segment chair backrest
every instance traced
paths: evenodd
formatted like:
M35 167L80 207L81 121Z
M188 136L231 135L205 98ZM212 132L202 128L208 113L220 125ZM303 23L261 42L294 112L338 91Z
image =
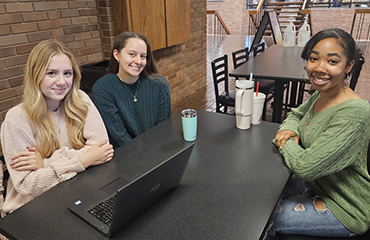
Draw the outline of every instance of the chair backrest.
M249 48L248 47L232 52L233 63L234 69L238 68L241 65L249 60Z
M360 56L355 59L355 65L353 66L350 83L349 86L352 90L355 90L360 73L362 69L362 67L365 61L365 58L361 52L360 51L359 55Z
M265 43L263 42L261 42L253 46L252 51L253 49L253 55L254 57L258 55L260 53L265 51Z
M218 103L218 96L220 96L220 94L219 83L224 82L224 90L227 94L229 93L228 86L228 57L225 53L225 55L216 59L211 62L213 77L214 86L216 95L216 100Z

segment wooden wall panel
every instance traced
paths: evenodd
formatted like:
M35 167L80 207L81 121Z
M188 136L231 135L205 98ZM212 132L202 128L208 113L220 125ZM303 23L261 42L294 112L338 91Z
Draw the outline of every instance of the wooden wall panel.
M165 10L164 1L162 0L131 0L131 9L132 25L132 29L137 32L142 34L147 37L153 50L167 47L166 40Z
M191 36L190 35L190 0L165 0L166 4L166 15L167 21L166 19L167 35L167 46L170 46L185 42L190 40Z
M117 34L121 34L120 33L128 30L132 30L131 15L130 4L130 0L114 0L113 2L114 10L114 14L117 32Z

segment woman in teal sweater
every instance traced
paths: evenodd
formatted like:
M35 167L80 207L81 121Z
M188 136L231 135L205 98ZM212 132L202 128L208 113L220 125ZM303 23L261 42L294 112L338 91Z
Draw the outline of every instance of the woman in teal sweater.
M111 143L116 148L131 140L170 116L171 112L171 101L169 85L165 79L158 75L151 49L148 40L142 35L131 31L127 31L120 34L116 39L113 48L108 70L108 74L99 79L94 85L92 91L92 99L99 111L103 119L107 129Z
M345 80L350 74L355 61L356 44L350 34L340 29L326 29L313 36L303 49L302 58L307 61L306 70L312 86L316 91L307 102L290 112L287 118L281 125L275 137L274 142L279 148L287 165L295 175L286 187L283 198L272 218L272 222L267 239L272 239L276 232L287 234L295 234L330 237L347 237L365 233L370 227L370 178L367 168L367 152L370 136L370 109L368 101L361 98L346 85Z

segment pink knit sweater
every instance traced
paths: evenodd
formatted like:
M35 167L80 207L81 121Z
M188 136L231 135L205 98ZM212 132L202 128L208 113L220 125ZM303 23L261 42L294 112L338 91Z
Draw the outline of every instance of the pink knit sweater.
M90 146L108 138L105 126L98 111L90 99L84 92L80 91L80 95L88 104L88 112L84 129L83 135L86 140L86 146L79 150L74 149L73 145L68 136L66 125L59 111L54 112L54 125L58 138L61 147L55 151L50 158L44 158L44 168L34 171L17 171L10 168L11 157L18 152L27 150L27 147L31 147L36 146L35 133L32 129L30 124L21 104L16 106L9 110L1 127L1 140L3 152L10 176L7 187L7 193L3 209L4 212L11 212L40 195L59 183L70 179L80 172L85 170L80 162L78 157L86 151Z

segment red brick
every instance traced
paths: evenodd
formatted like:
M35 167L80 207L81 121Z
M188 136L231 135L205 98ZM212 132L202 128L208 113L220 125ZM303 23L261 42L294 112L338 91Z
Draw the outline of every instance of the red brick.
M63 18L74 17L78 17L79 15L79 11L77 10L73 10L69 9L67 10L63 10L59 11L61 12L61 17Z
M89 18L87 17L78 17L70 19L72 20L72 25L84 25L89 24Z
M33 2L34 9L36 12L39 11L46 11L55 10L56 8L56 4L53 2L35 2L34 4Z
M17 53L20 54L30 53L33 48L38 44L36 43L33 43L29 44L19 45L15 47Z
M87 1L87 7L90 8L96 8L96 1Z
M6 12L5 9L5 5L4 4L0 4L0 14L2 14Z
M11 99L9 100L8 100L0 102L0 111L8 110L9 109L13 107L14 106L13 104L13 100Z
M9 83L11 87L21 86L24 82L24 76L22 75L23 76L19 76L12 78L9 79Z
M83 48L85 49L81 49L77 50L77 56L81 56L91 54L95 53L94 52L92 48Z
M30 42L37 42L51 38L51 32L47 31L43 31L45 32L41 32L31 33L27 34L29 41Z
M57 11L49 11L48 13L47 11L48 19L51 20L57 20L59 17L59 12Z
M23 90L22 87L15 87L17 88L12 88L1 91L0 92L0 101L3 102L2 100L6 99L10 99L14 97L22 95Z
M37 21L47 20L47 13L45 12L33 12L31 13L26 13L21 16L23 16L23 20L26 22L30 22Z
M55 20L56 21L46 21L38 23L39 30L43 30L54 29L59 28L59 21Z
M10 13L25 12L29 12L33 11L33 7L32 3L7 3L5 6L7 12Z
M69 5L68 7L68 2L66 1L60 1L56 2L56 8L59 10L64 9L68 9Z
M65 43L73 42L74 40L74 36L72 35L66 35L62 36L62 42Z
M0 36L5 35L9 35L10 34L10 30L9 26L0 25Z
M11 67L19 65L21 65L25 64L27 60L27 56L25 55L21 55L17 56L11 57L4 59L5 66L7 67Z
M7 80L0 80L0 90L2 90L6 89L10 87L9 81Z
M91 9L82 9L78 10L80 11L80 16L95 16L97 13L96 9L89 8Z
M62 30L64 30L64 34L67 35L76 33L80 33L83 32L83 27L81 26L74 26L72 27L66 27Z
M80 33L75 35L74 38L76 41L82 40L91 39L91 34L90 32L86 32L84 33Z
M0 15L0 25L10 24L17 23L21 23L22 21L22 15L20 14L3 14L5 15Z
M97 24L92 24L94 25L88 25L82 26L84 32L88 32L97 30L99 29Z
M11 25L11 30L13 34L21 33L32 32L33 32L38 30L37 25L36 23L23 23L21 24L17 24Z
M67 18L63 19L59 19L60 27L69 26L73 25L71 23L71 19Z
M0 43L0 47L3 46L19 44L27 42L27 36L24 34L19 34L17 35L12 35L2 36L1 39Z
M86 6L86 2L84 1L69 1L68 4L69 2L69 6L71 9L78 8L85 8Z
M17 66L18 67L9 68L0 70L0 79L5 79L7 78L16 76L21 74L22 73L21 68Z

